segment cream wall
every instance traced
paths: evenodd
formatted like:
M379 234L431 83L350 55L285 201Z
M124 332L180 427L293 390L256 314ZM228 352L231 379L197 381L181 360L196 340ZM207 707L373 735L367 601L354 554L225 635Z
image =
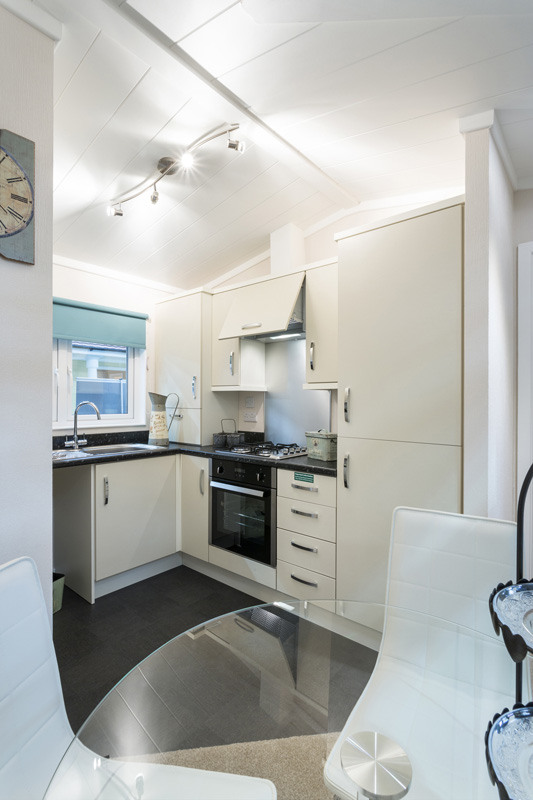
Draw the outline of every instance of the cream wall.
M53 269L53 296L145 313L149 315L147 323L147 391L155 391L153 367L155 362L154 355L155 329L154 310L156 303L178 292L178 288L144 281L109 270L98 269L88 265L70 264L55 258ZM147 423L149 418L150 405L147 397ZM128 430L128 428L121 427L117 430ZM108 433L113 428L106 428ZM58 435L62 431L55 431Z
M48 606L51 610L52 536L51 392L50 345L52 326L52 205L53 41L0 6L1 127L35 141L35 266L30 266L0 258L0 333L2 344L2 379L0 383L0 437L3 453L0 475L0 563L27 554L36 561Z

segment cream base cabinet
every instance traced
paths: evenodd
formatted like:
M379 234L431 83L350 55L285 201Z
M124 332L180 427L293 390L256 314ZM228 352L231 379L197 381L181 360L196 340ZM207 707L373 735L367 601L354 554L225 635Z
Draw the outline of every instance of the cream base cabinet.
M238 397L229 393L215 393L211 391L212 296L205 292L194 292L189 294L172 298L156 304L155 321L155 392L166 395L173 392L179 395L179 415L172 423L169 433L170 441L179 443L212 445L212 434L221 430L221 418L238 419ZM175 405L175 397L170 397L167 404L169 416Z
M181 548L182 552L203 560L208 561L209 511L209 459L201 457L182 455L181 460Z
M336 389L338 377L338 269L336 263L307 270L305 284L306 310L306 381L309 389L314 384L333 384Z
M360 439L340 438L338 442L339 465L337 489L337 599L381 603L385 601L386 581L393 510L397 505L460 512L462 499L462 447Z
M97 581L139 566L176 552L176 461L174 457L156 458L99 464L94 469L95 567L95 577Z

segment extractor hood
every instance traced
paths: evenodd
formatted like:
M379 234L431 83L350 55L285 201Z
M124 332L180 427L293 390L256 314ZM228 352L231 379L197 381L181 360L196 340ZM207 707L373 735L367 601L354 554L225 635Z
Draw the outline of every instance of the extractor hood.
M234 296L218 339L241 338L252 338L267 342L273 341L270 337L277 335L292 335L302 339L305 335L303 288L305 271L274 277L241 287L234 291Z

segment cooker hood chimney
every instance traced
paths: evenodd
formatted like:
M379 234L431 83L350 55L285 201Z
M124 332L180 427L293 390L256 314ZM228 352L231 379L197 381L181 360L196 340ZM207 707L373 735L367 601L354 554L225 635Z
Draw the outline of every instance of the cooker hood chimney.
M305 263L305 247L303 231L292 223L288 224L272 232L270 236L270 271L272 275L279 276L292 273L299 267L303 267ZM291 338L296 339L305 338L305 322L304 285L301 286L287 329L272 333L265 337L257 337L261 341L267 343L285 338Z
M232 300L218 338L222 340L236 337L257 340L265 343L269 343L279 338L305 338L304 280L305 276L304 261L304 233L291 223L271 234L271 280L263 280L239 287L234 291Z
M302 267L305 263L305 248L303 231L292 223L290 223L271 233L270 238L270 268L271 274L276 275L286 274L293 271L298 267Z

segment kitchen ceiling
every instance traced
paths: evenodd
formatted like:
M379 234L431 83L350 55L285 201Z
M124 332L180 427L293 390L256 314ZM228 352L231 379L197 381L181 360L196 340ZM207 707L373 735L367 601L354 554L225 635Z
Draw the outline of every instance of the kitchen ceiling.
M447 197L464 190L464 141L459 129L459 120L493 110L509 156L515 188L533 188L533 12L532 0L373 0L282 0L32 0L64 24L55 53L54 253L59 256L187 289L204 285L269 250L271 232L291 222L306 231L346 212L418 197ZM158 205L150 204L150 191L123 205L123 217L107 217L107 204L156 173L160 157L178 158L187 146L207 132L232 123L241 125L236 137L247 142L243 154L227 148L224 136L199 148L197 168L160 179Z

